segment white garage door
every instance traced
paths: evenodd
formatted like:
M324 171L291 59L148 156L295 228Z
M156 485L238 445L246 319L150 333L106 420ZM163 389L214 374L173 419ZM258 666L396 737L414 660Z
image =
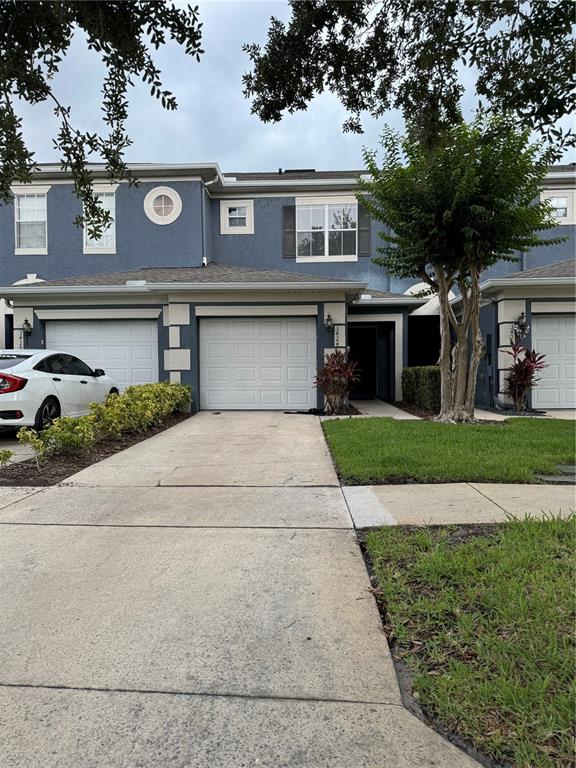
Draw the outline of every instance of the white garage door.
M307 409L317 406L316 390L313 383L316 372L316 318L205 318L200 320L200 407L204 409Z
M533 392L532 403L535 408L576 408L576 317L572 315L556 315L554 316L534 316L532 324L532 345L536 352L545 354L548 367L541 371L539 376L540 380Z
M94 368L101 368L116 381L120 388L133 384L142 384L158 381L158 327L156 321L144 320L91 320L63 321L46 321L46 348L67 352L80 358Z

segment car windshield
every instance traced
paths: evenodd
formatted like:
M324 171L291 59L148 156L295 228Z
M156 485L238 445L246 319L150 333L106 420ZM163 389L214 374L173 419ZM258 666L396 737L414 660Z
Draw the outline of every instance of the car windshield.
M22 355L12 354L0 353L0 370L7 369L19 364L23 362L31 357L30 355Z

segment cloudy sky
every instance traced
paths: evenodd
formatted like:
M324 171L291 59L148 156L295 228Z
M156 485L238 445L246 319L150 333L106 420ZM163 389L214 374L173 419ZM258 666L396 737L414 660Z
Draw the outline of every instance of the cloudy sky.
M185 56L176 43L170 43L157 54L157 62L162 71L164 86L176 95L179 105L178 112L165 112L144 87L138 84L131 92L128 129L134 143L125 155L130 162L218 162L224 172L275 170L279 168L356 169L362 167L361 153L363 145L373 147L384 122L402 128L399 114L391 112L381 122L365 121L365 134L359 136L342 133L341 126L346 114L336 98L327 93L317 98L307 111L286 117L280 124L264 124L250 113L250 103L243 97L241 77L250 68L248 59L241 49L244 42L264 43L271 15L283 19L289 18L289 9L285 0L204 0L198 3L203 24L203 55L199 64ZM88 51L82 36L77 35L53 87L61 102L72 106L73 123L84 130L102 130L99 89L104 71L96 53ZM52 137L56 132L56 123L48 104L34 107L24 106L20 111L24 118L24 133L39 162L59 161L52 146ZM474 93L468 91L463 105L471 109L475 103Z

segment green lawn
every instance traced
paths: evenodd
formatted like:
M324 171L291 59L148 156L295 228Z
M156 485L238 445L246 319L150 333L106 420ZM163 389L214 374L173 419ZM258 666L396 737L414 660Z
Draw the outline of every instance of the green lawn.
M470 481L530 483L534 481L534 473L554 474L557 463L575 463L576 433L574 422L566 420L514 418L497 424L441 424L428 421L401 421L385 418L332 420L323 422L324 430L341 479L346 484L368 484L394 482L401 480L423 482L447 482Z
M574 684L574 586L576 574L574 551L576 520L518 521L496 525L489 535L453 542L453 528L409 530L390 527L368 533L366 541L386 618L387 628L394 642L395 653L412 671L414 694L426 711L434 715L444 727L457 734L494 759L519 768L565 768L573 764L572 722L575 705Z

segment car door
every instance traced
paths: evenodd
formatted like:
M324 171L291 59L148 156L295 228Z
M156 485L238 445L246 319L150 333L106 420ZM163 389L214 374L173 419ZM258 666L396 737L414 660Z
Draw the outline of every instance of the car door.
M66 362L66 370L73 376L75 376L79 386L78 393L78 413L87 413L89 410L89 405L94 402L102 402L105 398L107 393L104 392L105 385L94 374L93 370L84 362L75 356L69 355L64 355Z
M37 366L36 369L45 372L50 377L57 396L60 403L62 415L73 416L78 414L80 407L81 398L80 393L80 382L78 376L74 375L70 373L70 367L66 358L70 356L62 354L55 354L46 358L41 362L41 367Z

